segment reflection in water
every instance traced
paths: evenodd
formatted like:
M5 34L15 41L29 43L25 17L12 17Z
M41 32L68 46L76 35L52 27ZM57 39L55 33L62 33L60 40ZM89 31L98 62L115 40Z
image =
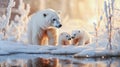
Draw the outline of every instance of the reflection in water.
M44 58L37 58L33 59L26 60L20 59L12 60L8 60L1 62L0 63L0 67L120 67L120 59L119 58L115 59L117 58L104 59L100 60L102 59L96 59L98 60L94 59L90 59L89 61L85 59L80 59L78 60L77 58L77 61L64 59L65 60L61 59L53 58L52 59Z
M8 60L0 63L0 67L27 67L26 62L25 60L21 60L17 59L18 60Z
M30 60L32 59L28 60L27 65L27 67L60 67L59 64L59 60L54 58L53 59L49 59L39 58L35 58L37 59Z

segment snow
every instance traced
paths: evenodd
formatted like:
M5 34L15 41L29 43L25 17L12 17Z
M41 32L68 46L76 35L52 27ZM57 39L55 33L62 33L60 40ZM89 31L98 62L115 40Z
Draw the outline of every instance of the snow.
M1 50L0 51L0 55L8 55L9 53L5 51Z
M39 54L43 53L44 54L48 53L49 54L67 54L65 55L70 54L74 54L79 52L83 50L84 49L88 48L90 47L78 46L71 46L73 45L67 46L46 46L32 45L28 44L30 45L27 44L27 45L20 43L13 42L9 41L0 41L0 49L3 51L8 53L8 54L23 53ZM5 44L4 45L4 46L1 45ZM1 52L0 54L2 54Z
M19 54L41 54L56 55L72 55L74 57L78 57L76 58L81 57L98 57L113 56L119 56L120 54L120 50L119 48L120 46L116 45L112 45L112 48L114 49L110 50L106 48L107 44L108 43L104 42L106 40L102 40L104 41L101 43L99 41L97 47L95 43L94 43L83 46L75 46L71 45L65 46L56 46L48 45L44 46L34 45L26 44L17 42L7 41L0 41L0 55L4 55Z
M120 52L120 46L118 45L113 44L112 46L112 50L111 50L107 48L107 44L108 44L106 40L103 40L97 43L99 44L97 45L94 43L90 44L89 46L93 47L92 48L86 49L84 50L79 53L75 54L74 57L101 57L114 56L119 56Z
M96 49L91 49L83 50L83 51L79 53L74 55L74 57L106 57L115 56L119 56L120 52L119 54L120 51L115 50L111 50L110 52L110 50L106 50L106 48L98 48L95 50Z
M63 55L61 54L66 55L75 54L80 52L85 49L89 48L90 47L79 46L75 46L69 45L71 46L64 46L55 50L52 51L51 54L58 54Z
M40 47L41 46L35 45L25 45L21 43L22 44L18 43L9 41L0 41L0 46L1 46L0 49L4 51L10 53L8 54L21 53L48 53L49 51L50 50L45 50ZM3 45L4 43L4 46L1 45ZM0 54L2 54L1 52Z

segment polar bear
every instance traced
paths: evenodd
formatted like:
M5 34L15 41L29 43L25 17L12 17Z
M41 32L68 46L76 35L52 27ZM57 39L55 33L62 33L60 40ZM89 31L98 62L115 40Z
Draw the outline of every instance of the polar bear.
M55 11L51 9L44 9L46 10L39 11L32 15L30 20L28 24L28 41L30 44L43 45L44 45L44 44L46 40L47 37L48 39L48 44L52 45L56 45L57 39L56 40L57 33L56 32L56 28L59 28L63 25L60 23L60 19L56 11Z
M66 32L62 32L61 34L60 32L58 44L61 45L70 45L70 42L71 38L70 34L69 34Z
M72 44L75 45L84 45L90 43L91 39L89 34L87 34L89 33L84 30L73 30L71 36L72 40Z

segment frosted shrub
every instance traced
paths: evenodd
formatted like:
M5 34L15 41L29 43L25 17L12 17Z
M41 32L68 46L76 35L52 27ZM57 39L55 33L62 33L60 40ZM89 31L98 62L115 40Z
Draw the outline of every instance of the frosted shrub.
M2 20L0 24L0 32L2 32L3 36L2 34L2 39L7 39L7 35L8 37L7 32L7 31L9 27L8 23L9 25L9 21L11 14L11 10L13 6L14 8L15 2L12 0L10 0L8 4L7 10L6 11L6 15L3 15L2 19L0 20Z
M16 9L18 14L20 15L18 15L16 14L13 20L9 21L10 20L12 7L14 7L15 3L14 0L10 0L9 4L7 8L7 12L5 16L4 14L1 18L0 16L0 30L2 39L1 37L1 39L7 40L20 41L21 37L26 31L28 19L28 15L30 10L30 7L28 3L25 7L25 3L24 5L23 0L20 0L20 3L17 9Z
M114 0L106 0L108 1L104 1L104 8L105 16L107 21L105 22L107 22L106 27L108 35L108 43L109 41L107 48L112 49L112 43L111 45L112 39L112 28L113 22L113 18L112 18L114 14Z
M3 25L6 19L6 17L7 16L3 15L2 16L0 19L0 30L1 34L4 27Z
M19 16L20 15L16 15L14 19L11 23L11 30L15 31L14 32L14 35L12 36L14 36L16 41L20 41L21 40L21 36L24 35L24 34L26 31L28 20L28 16L30 8L29 4L28 3L25 10L25 6L22 5L25 5L21 3L23 3L22 0L20 2L19 8L18 9L21 15Z

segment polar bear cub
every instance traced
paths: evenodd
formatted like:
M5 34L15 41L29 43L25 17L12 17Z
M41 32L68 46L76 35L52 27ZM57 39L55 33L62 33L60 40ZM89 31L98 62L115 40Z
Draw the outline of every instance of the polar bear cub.
M62 32L61 34L60 32L59 38L59 42L58 40L59 44L57 45L70 45L70 42L71 38L70 34L69 34L66 32Z
M84 45L90 43L91 39L89 34L87 34L89 33L83 30L73 30L71 35L72 37L72 45Z

